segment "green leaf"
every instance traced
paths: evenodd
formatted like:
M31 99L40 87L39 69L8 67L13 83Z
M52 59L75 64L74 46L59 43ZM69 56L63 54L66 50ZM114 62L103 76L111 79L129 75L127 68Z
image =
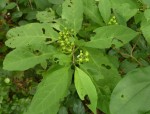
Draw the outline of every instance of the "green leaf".
M12 8L16 7L16 3L14 2L9 3L5 8L6 9L10 10L8 9L14 9Z
M85 44L87 47L98 48L102 49L112 47L110 46L115 45L116 48L117 46L117 48L122 46L129 42L130 41L138 35L138 33L127 27L120 25L113 25L111 26L104 26L96 29L94 32L96 32L96 35L92 37L91 36L91 41L90 41Z
M46 59L51 58L52 55L56 53L56 49L54 47L45 45L37 46L40 48L38 49L39 48L34 49L33 47L33 49L27 48L22 48L16 49L6 55L6 56L3 63L3 67L4 69L12 71L13 70L17 70L21 71L26 70L33 67L38 64L45 62Z
M43 10L49 7L50 6L50 2L49 4L48 0L34 0L34 1L36 5L37 9L43 9Z
M89 48L87 48L87 50L89 53L89 60L91 60L87 63L83 63L85 64L80 65L83 70L90 76L91 76L98 85L102 87L104 86L108 86L112 89L114 89L114 88L120 79L120 76L117 69L118 69L118 65L114 65L117 64L119 64L117 58L116 58L112 56L104 55L105 54L101 51L97 49Z
M95 87L89 76L83 71L77 67L76 66L75 73L75 86L79 96L81 100L84 100L84 98L87 94L89 98L91 104L88 105L88 107L92 110L94 114L96 114L97 100L98 99L97 96L97 92Z
M147 42L150 44L150 33L149 35L150 27L150 20L148 21L145 19L142 20L141 29L143 34Z
M52 22L55 18L55 12L51 9L44 11L38 11L36 17L38 21L43 22Z
M7 36L8 40L6 41L6 45L9 47L14 48L23 47L32 45L36 45L46 43L47 40L52 40L51 42L55 41L58 38L59 34L55 31L52 29L51 25L46 23L47 24L42 23L44 24L37 23L33 23L31 24L25 25L20 27L14 28L8 31Z
M116 85L119 81L121 77L119 74L118 69L118 63L119 65L117 58L116 58L112 56L104 55L104 53L98 49L89 48L85 49L89 52L89 59L90 61L79 66L86 72L84 73L86 73L92 78L99 89L99 91L102 91L102 93L98 93L101 95L98 95L98 104L97 108L98 108L106 113L110 112L109 111L109 103L110 95L112 91Z
M70 69L68 67L64 67L57 69L59 68L52 69L45 74L44 75L45 78L42 81L39 85L37 90L36 94L35 94L28 111L24 114L57 114L57 113L59 110L60 103L64 100L63 99L66 95L68 88L69 85L71 81L71 74L72 76Z
M115 88L113 92L111 97L110 108L111 114L143 114L148 111L150 110L150 101L147 99L149 99L150 91L150 76L149 78L150 71L150 67L145 67L147 68L140 68L133 71L127 74L118 84Z
M81 0L73 0L69 1L71 0L67 0L63 3L62 10L62 17L64 20L65 18L67 22L69 27L75 31L77 33L81 28L83 17L83 4Z
M120 69L124 72L122 73L127 73L137 68L138 66L138 64L137 63L133 63L129 61L126 59L125 60L121 62L120 67Z
M84 9L84 14L94 22L100 25L103 25L104 24L101 16L97 6L95 2L95 0L81 0L83 1Z
M144 15L148 22L150 19L150 9L148 9L144 11Z
M57 114L68 114L67 108L66 107L62 107L59 109L59 113Z
M65 1L63 0L48 0L50 3L55 4L61 4Z
M105 20L106 25L108 23L111 15L111 4L110 0L101 0L99 2L99 7L98 5L99 9L99 10L101 14L101 17L102 15L104 22Z
M0 3L0 11L4 9L6 7L7 3L7 1L1 0Z
M145 4L143 5L147 5L147 7L150 7L150 1L148 0L143 0L141 1Z
M138 5L137 5L136 1L132 0L111 0L113 10L118 13L125 18L126 22L127 21L133 16L137 13L138 9Z

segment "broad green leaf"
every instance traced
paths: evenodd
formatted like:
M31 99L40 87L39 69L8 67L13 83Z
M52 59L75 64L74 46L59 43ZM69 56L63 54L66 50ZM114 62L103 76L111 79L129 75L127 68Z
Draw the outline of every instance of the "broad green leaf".
M70 69L68 67L64 67L62 68L52 69L45 74L44 75L45 78L42 81L39 85L30 106L28 111L24 114L57 114L57 113L59 110L60 103L61 103L66 95L68 89L69 83L70 85L72 75Z
M83 4L81 0L65 0L65 1L62 6L62 17L64 20L65 18L67 22L69 27L70 28L72 29L77 33L81 28L83 17Z
M90 102L91 103L87 106L94 112L92 113L96 114L97 100L98 98L96 89L92 81L88 75L83 71L77 67L76 66L75 73L75 80L74 78L75 82L75 86L78 94L81 100L84 100L84 98L87 94L88 95Z
M43 45L39 46L39 49L32 50L32 47L31 49L29 48L19 48L14 50L7 54L5 58L3 63L3 67L4 69L12 71L13 70L17 70L21 71L26 70L33 67L38 64L42 63L47 59L51 58L53 54L57 53L56 52L56 49L51 46Z
M94 22L102 26L104 24L101 16L97 6L95 2L95 0L81 0L83 1L84 9L84 14Z
M111 15L111 4L110 0L100 0L99 3L99 10L101 14L101 17L102 15L104 22L105 20L106 25L108 23Z
M111 96L110 109L111 114L143 114L148 111L150 110L150 100L148 100L150 97L150 77L149 78L150 71L150 67L145 67L147 68L140 68L133 71L129 73L118 83L113 92Z
M138 5L137 5L136 1L132 0L111 0L113 10L118 13L125 18L126 22L127 21L133 16L137 13L138 9Z
M19 27L14 28L8 31L7 35L8 39L6 42L6 44L8 47L15 48L28 46L33 45L35 45L40 44L38 45L45 43L50 40L54 41L58 38L59 34L55 31L52 29L51 24L49 24L45 23L47 24L42 23L44 24L37 23L34 23L30 24Z
M87 47L98 48L102 49L112 47L110 46L115 45L116 48L117 46L117 48L122 46L129 42L130 41L138 35L138 33L127 27L120 25L114 25L110 26L105 26L98 28L94 31L96 34L95 36L91 37L91 41L90 41L85 44Z
M37 20L39 20L41 22L52 22L55 18L55 12L51 9L44 11L38 11L36 16Z

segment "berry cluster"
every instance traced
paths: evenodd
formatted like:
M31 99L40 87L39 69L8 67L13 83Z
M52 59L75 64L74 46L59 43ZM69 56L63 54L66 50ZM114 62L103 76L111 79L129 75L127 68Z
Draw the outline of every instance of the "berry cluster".
M80 63L78 64L85 62L89 62L89 55L88 51L85 51L84 54L82 50L80 50L80 52L78 56L77 57L77 63Z
M67 53L65 54L71 53L74 46L74 39L73 41L74 37L73 39L74 35L73 37L74 31L73 30L69 30L66 28L64 28L64 30L60 32L59 33L58 43L63 53Z
M112 17L108 23L108 25L118 25L117 21L115 16L112 16Z

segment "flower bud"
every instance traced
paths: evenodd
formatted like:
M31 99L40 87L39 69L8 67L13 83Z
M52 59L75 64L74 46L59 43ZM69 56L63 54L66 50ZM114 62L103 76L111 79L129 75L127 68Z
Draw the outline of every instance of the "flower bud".
M5 78L4 81L6 84L10 83L10 79L9 78Z

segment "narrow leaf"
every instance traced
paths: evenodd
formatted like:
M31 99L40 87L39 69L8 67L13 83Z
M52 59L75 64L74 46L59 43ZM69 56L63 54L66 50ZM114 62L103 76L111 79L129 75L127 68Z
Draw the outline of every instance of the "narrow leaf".
M90 102L91 103L87 106L95 113L93 114L96 114L97 100L98 99L97 96L97 92L95 87L89 76L84 72L80 69L76 67L75 72L75 86L77 90L79 96L81 100L84 100L84 98L87 94L88 95Z

